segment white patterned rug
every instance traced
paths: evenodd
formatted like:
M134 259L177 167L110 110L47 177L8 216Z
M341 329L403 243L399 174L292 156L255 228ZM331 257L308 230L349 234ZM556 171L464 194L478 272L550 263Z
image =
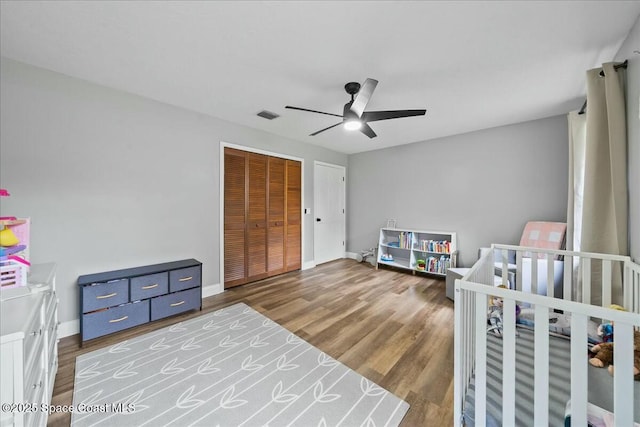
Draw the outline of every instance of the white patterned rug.
M397 426L407 412L409 405L244 304L238 304L102 349L77 357L73 403L72 426L99 425L135 426L186 425L213 426L336 426Z

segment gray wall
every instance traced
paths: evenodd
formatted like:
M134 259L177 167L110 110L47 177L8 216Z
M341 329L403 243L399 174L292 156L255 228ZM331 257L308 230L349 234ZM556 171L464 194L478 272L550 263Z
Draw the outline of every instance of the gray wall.
M633 51L640 51L640 16L615 57L615 61L624 61L626 58L629 62L627 70L627 85L626 94L627 118L629 193L629 222L630 254L635 262L640 262L640 120L639 116L640 100L640 55Z
M78 319L78 296L75 283L78 275L193 257L203 262L203 285L219 284L219 214L220 210L219 155L222 141L304 158L304 207L313 208L313 160L347 165L346 155L258 131L2 58L0 89L0 183L11 192L11 197L2 199L0 214L32 217L31 256L33 262L57 261L61 321ZM304 229L304 261L313 261L313 223L307 215Z
M530 220L566 221L568 148L567 143L567 120L564 115L550 118L490 129L349 156L348 183L348 251L356 252L376 245L379 228L385 225L388 218L396 218L398 226L426 230L454 231L458 233L459 265L470 266L477 258L477 248L496 243L518 244L525 223Z

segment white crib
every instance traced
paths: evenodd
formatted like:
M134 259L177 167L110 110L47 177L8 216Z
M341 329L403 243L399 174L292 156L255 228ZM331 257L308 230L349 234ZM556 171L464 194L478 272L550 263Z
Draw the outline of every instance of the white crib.
M516 404L516 386L520 389L519 403L526 399L531 406L529 416L535 426L547 426L555 420L550 419L550 404L570 407L571 425L585 426L594 406L589 400L589 378L594 368L588 364L588 328L594 320L598 323L606 321L615 322L614 358L615 372L611 380L612 407L608 410L614 414L616 426L631 426L640 415L640 384L633 379L633 329L640 329L640 266L627 257L601 254L530 248L506 245L493 245L493 251L487 251L463 278L455 283L454 425L474 424L480 426L491 424L510 426L521 424L519 410ZM560 313L570 316L570 337L560 338L566 345L566 352L561 358L567 359L566 386L569 399L565 402L556 402L550 384L558 381L556 372L550 370L550 341L559 339L549 332L549 313ZM521 385L523 376L516 350L522 340L523 330L516 325L516 304L521 307L528 306L533 309L535 324L532 331L528 331L533 351L531 366L532 375L527 376L532 392L523 399ZM495 353L495 338L487 334L487 309L490 295L504 300L503 313L504 327L498 354L501 381L497 384L488 384L496 378L487 378L488 351ZM563 266L562 297L555 295L558 286L545 286L544 295L539 295L540 274L546 276L548 283L553 283L557 275L558 265ZM505 285L509 276L513 278L515 269L515 290L494 287L495 272L501 272ZM622 301L612 294L612 283L616 283L616 276L622 280ZM500 420L488 415L488 395L494 412L498 400ZM537 263L539 258L546 271L535 268L523 269L523 263ZM627 312L606 308L613 302L623 305ZM515 264L508 265L508 258L515 251ZM471 400L473 409L471 417L465 411ZM598 305L590 303L595 299L601 301ZM496 262L495 253L503 255ZM524 270L532 277L523 277Z

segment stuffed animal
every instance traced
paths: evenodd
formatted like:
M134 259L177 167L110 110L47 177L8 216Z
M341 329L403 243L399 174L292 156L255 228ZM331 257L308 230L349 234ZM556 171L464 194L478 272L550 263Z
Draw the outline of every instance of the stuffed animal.
M603 343L596 345L592 348L591 352L594 353L594 357L588 360L592 366L599 367L604 367L609 365L608 371L612 376L614 372L613 359L613 343ZM634 368L633 371L635 381L640 381L640 332L636 330L634 333L634 357L633 364Z
M599 325L597 329L597 333L601 338L602 342L613 342L613 322L609 323L604 323ZM627 310L623 307L617 304L613 304L608 306L608 308L621 311L625 311Z

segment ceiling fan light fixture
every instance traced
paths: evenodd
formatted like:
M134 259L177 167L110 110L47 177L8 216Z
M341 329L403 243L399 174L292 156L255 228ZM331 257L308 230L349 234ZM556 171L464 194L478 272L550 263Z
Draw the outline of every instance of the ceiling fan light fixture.
M349 120L345 121L344 126L345 129L351 131L359 130L362 126L362 122L360 120L352 119L353 120Z

